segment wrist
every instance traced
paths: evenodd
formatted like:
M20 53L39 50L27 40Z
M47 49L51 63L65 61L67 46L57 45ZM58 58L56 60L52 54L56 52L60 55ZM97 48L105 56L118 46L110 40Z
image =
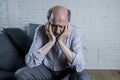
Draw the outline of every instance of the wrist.
M49 43L53 45L55 45L53 44L57 41L53 40L50 40Z
M59 39L58 42L60 44L65 43L63 41Z

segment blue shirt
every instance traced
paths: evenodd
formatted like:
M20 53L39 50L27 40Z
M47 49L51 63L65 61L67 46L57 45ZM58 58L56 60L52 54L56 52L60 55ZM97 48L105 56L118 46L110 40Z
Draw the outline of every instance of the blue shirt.
M52 70L55 71L59 71L63 70L67 68L75 68L77 72L81 72L84 68L85 67L85 63L82 51L81 38L81 37L80 33L79 28L75 27L76 26L71 25L71 30L69 34L64 43L65 43L66 46L72 51L73 61L72 63L69 62L64 54L61 49L57 41L55 44L50 50L45 57L44 55L43 57L42 51L41 47L42 48L49 40L46 34L45 30L45 26L40 26L36 29L34 37L33 42L28 53L25 58L26 63L28 67L32 68L33 67L38 66L42 63L47 67Z

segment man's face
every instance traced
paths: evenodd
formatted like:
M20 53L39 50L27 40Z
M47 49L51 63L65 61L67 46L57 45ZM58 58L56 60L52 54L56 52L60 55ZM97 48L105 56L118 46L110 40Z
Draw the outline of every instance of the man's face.
M57 37L58 37L64 32L65 28L68 24L68 14L67 9L66 9L62 7L56 7L58 8L54 8L53 11L52 15L51 16L50 23L52 27L52 31L56 38Z
M57 37L61 35L63 33L66 26L64 25L56 24L52 23L54 24L51 24L52 28L52 31L55 37Z
M52 31L55 37L58 37L64 32L65 28L66 26L67 28L68 21L66 19L61 21L62 20L58 20L54 19L56 20L50 21L50 23L52 27Z

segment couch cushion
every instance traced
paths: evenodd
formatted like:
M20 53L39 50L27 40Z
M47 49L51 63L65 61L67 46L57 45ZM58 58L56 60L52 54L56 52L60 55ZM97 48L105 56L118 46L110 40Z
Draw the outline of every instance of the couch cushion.
M19 54L14 46L9 39L5 34L0 34L0 69L5 70L9 70L9 71L18 69L18 68L22 67L22 64L24 64L24 60L23 59Z
M14 76L14 72L4 71L5 70L0 70L0 80L16 80L12 77Z
M27 29L28 34L33 41L34 34L37 27L41 25L40 24L30 23L29 22L28 31Z
M28 52L31 45L32 41L28 35L21 29L17 28L5 28L4 30L6 34L14 45L22 56L24 57L27 53Z

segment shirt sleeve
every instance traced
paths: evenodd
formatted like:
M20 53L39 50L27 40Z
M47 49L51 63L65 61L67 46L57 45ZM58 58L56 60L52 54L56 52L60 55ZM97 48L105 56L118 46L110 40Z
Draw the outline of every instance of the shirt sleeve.
M41 64L44 58L43 54L42 53L41 46L42 48L42 41L43 43L42 39L42 35L39 30L39 27L38 27L35 32L35 33L32 45L31 46L29 51L25 57L25 61L27 66L30 68L37 66Z
M83 71L83 70L85 66L84 55L83 57L82 48L81 40L80 36L81 38L80 32L76 31L73 38L72 43L71 49L72 51L73 59L72 63L69 64L73 67L75 67L76 71L79 72Z

